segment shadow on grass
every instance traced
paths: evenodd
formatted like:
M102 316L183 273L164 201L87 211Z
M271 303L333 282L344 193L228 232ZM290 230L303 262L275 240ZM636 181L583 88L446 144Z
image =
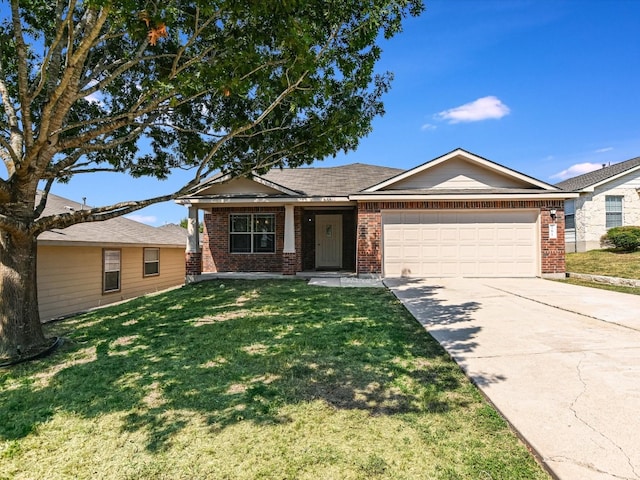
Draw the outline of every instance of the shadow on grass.
M90 418L112 413L122 413L126 431L145 431L149 451L162 450L189 420L187 411L199 413L214 431L245 421L275 424L289 421L281 407L320 399L337 409L357 409L373 415L391 415L418 412L442 413L461 403L450 393L460 388L461 373L438 344L432 340L388 291L381 289L336 289L310 286L298 281L218 281L198 284L151 297L147 297L49 325L49 335L63 335L69 340L59 352L47 359L0 372L0 438L11 440L23 438L59 411ZM464 317L464 308L455 315Z

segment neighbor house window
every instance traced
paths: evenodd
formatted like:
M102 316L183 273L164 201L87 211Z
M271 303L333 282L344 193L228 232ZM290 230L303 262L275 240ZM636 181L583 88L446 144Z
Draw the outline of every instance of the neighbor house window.
M623 196L605 196L606 222L606 227L607 229L624 225L623 224Z
M103 293L118 291L120 290L121 258L121 250L105 250L103 252Z
M230 219L229 239L230 253L275 253L275 214L231 214Z
M566 200L565 203L565 229L575 229L575 202L572 200Z
M159 275L159 248L144 248L144 276L148 276Z

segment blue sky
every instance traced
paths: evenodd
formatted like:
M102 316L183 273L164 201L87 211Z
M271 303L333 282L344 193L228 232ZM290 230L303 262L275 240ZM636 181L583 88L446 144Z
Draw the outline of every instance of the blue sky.
M486 158L549 183L554 183L601 166L640 156L640 0L517 1L505 0L427 0L427 9L420 18L409 20L400 36L384 43L380 71L394 71L395 77L392 88L385 98L386 114L374 122L373 132L362 141L358 150L319 162L314 166L333 166L356 162L391 166L408 169L460 147ZM182 173L162 182L148 179L135 180L122 176L93 176L73 180L69 185L54 185L53 193L79 201L84 197L93 206L167 193L178 188L187 177ZM186 218L186 209L170 202L143 209L130 217L156 226Z

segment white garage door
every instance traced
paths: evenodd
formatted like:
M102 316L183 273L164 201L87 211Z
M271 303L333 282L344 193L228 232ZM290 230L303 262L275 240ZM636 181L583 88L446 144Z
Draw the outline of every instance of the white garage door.
M410 276L418 277L534 277L538 272L537 211L525 210L470 212L460 211L382 212L383 234L383 253L384 275L388 277Z

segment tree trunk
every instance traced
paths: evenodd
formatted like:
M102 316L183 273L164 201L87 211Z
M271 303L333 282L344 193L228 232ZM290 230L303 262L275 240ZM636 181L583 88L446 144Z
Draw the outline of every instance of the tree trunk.
M0 358L16 359L40 352L46 348L50 342L45 339L39 315L37 296L37 272L36 268L37 260L37 239L29 233L0 231Z

